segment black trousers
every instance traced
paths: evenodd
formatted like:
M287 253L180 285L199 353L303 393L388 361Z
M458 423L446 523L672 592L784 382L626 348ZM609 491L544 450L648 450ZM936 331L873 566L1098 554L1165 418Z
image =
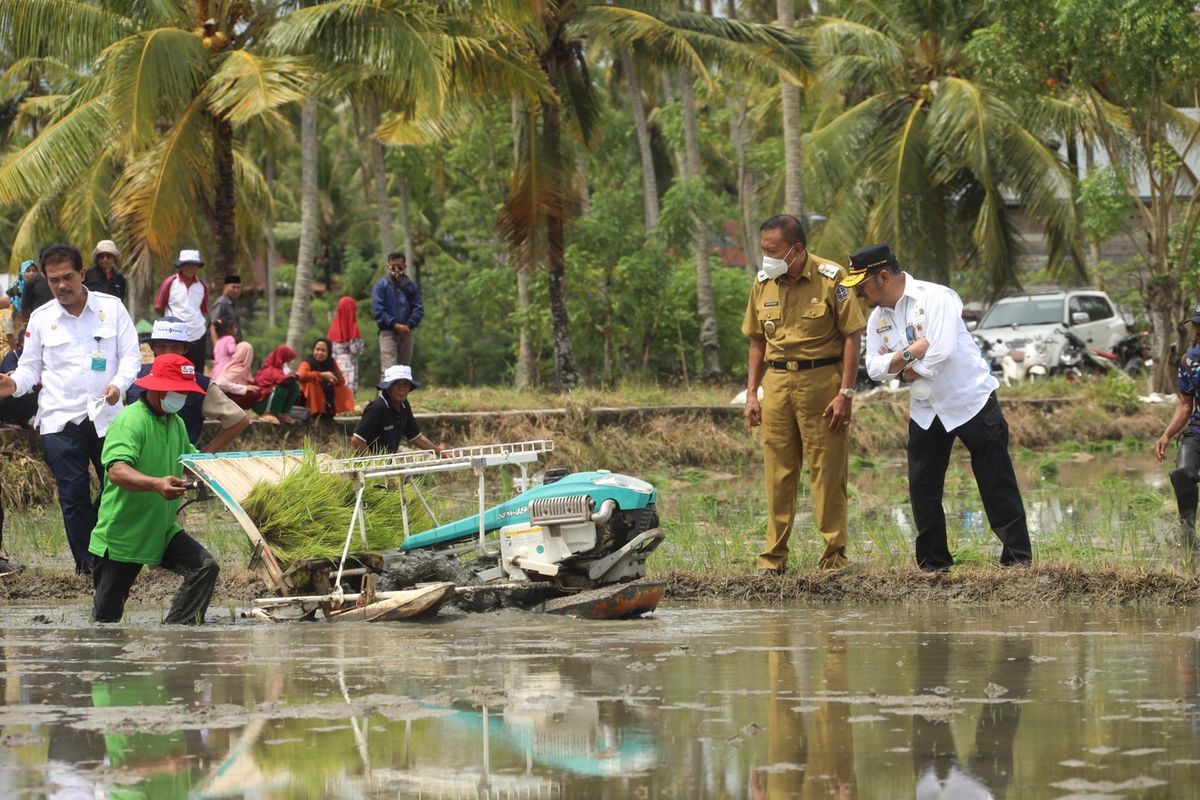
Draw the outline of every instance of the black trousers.
M1198 485L1200 481L1200 437L1190 431L1185 431L1177 451L1176 466L1169 474L1176 498L1185 545L1193 547L1195 540L1197 509L1200 492Z
M923 570L930 571L949 568L954 562L947 545L945 513L942 504L946 472L955 438L961 440L970 453L972 468L990 526L1003 545L1000 561L1004 566L1032 561L1031 547L1023 504L1008 448L1008 427L994 393L974 418L948 432L936 416L928 431L924 430L910 419L907 450L910 499L917 531L915 550L917 564Z
M98 436L92 422L86 419L81 423L68 423L61 432L41 435L41 443L45 459L55 479L66 535L75 563L77 574L90 574L96 558L88 551L92 529L96 524L100 495L92 499L90 487L89 463L95 468L102 488L106 477L99 463L104 439Z
M173 600L172 605L164 621L169 624L202 624L213 593L219 570L217 562L203 546L184 532L179 532L169 541L159 566L180 576L184 579ZM142 568L142 564L112 560L107 554L97 559L93 575L94 581L93 617L96 622L120 622L130 590Z

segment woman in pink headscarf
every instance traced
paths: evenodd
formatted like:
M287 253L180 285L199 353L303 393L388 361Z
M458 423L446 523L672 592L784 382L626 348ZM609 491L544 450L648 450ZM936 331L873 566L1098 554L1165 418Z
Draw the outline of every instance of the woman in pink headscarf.
M211 378L240 408L249 409L262 399L264 393L255 382L252 370L253 348L249 342L242 342L235 345L230 356L214 368Z
M216 325L217 338L213 348L213 376L221 372L232 356L237 344L235 337L237 330L237 325L235 320L217 320Z
M332 356L351 392L356 394L358 386L357 361L364 348L356 317L357 309L355 300L348 296L343 296L338 302L336 311L326 336L332 343Z

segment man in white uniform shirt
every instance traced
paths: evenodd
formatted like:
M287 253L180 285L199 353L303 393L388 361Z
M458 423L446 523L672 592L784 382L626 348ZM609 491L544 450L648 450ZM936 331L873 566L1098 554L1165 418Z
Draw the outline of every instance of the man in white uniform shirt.
M955 437L961 440L970 453L972 468L990 525L1003 545L999 563L1005 566L1027 564L1032 558L1026 515L1008 449L1008 428L995 395L998 384L962 319L962 301L952 289L904 274L888 245L871 245L850 255L849 276L840 284L854 290L872 311L867 324L866 364L871 378L879 382L895 377L910 384L910 418L907 450L910 499L917 531L915 547L917 565L926 572L947 571L954 562L947 545L945 513L942 504L945 477Z
M42 252L42 271L56 299L37 308L29 318L23 351L17 367L11 375L0 375L0 397L22 396L41 383L37 419L44 456L55 477L66 535L75 560L76 573L89 574L94 560L88 549L99 500L91 499L88 466L91 462L103 486L100 455L107 426L121 409L124 393L138 374L140 355L135 327L122 302L111 295L90 291L83 286L83 263L78 249L56 244Z

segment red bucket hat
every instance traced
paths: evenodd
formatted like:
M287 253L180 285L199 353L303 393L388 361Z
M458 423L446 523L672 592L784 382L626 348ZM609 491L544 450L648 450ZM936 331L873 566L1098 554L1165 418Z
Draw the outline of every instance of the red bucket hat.
M196 371L192 362L182 355L167 353L156 357L147 375L134 381L134 385L150 391L173 392L188 392L204 395L205 391L199 386L195 379Z

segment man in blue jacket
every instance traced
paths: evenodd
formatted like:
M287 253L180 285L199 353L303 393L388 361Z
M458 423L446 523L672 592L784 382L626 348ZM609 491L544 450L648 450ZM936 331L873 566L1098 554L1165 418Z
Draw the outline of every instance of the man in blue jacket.
M419 288L406 274L407 265L404 253L394 252L388 255L388 275L376 282L372 292L372 309L379 331L381 373L394 365L412 365L414 331L423 317L423 304Z

